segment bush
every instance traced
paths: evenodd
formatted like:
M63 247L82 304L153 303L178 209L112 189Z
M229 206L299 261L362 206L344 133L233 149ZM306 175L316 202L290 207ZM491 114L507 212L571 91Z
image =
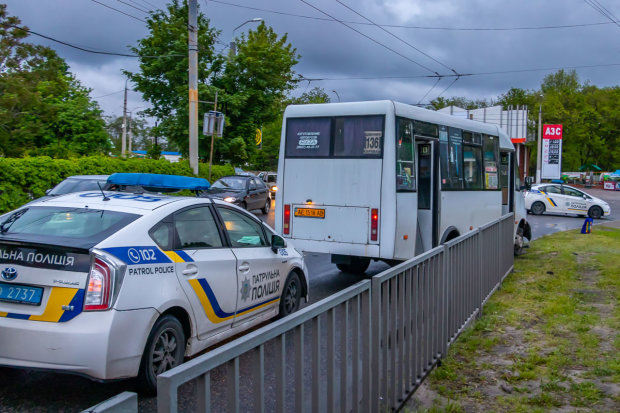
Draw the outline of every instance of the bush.
M86 157L70 159L53 159L49 157L44 156L40 157L12 158L0 158L0 214L17 208L30 200L43 196L46 190L53 187L67 177L74 175L98 175L111 174L117 172L135 172L193 176L187 160L173 163L163 159L158 160L133 158L113 158L101 156ZM212 165L212 182L224 175L234 174L234 168L229 165ZM208 165L199 164L199 176L208 179Z

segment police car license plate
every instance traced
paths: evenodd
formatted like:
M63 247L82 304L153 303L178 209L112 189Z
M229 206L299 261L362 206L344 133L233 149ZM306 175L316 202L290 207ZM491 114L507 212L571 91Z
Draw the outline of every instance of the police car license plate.
M295 217L300 217L321 218L321 219L325 218L325 209L311 208L296 208L294 214Z
M39 287L34 287L16 284L0 283L0 301L33 305L40 305L43 293L43 288Z

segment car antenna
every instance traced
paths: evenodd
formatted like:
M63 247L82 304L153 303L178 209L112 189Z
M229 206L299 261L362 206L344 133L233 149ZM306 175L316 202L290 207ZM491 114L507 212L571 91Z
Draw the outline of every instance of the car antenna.
M107 197L100 184L100 182L97 182L97 184L103 196L103 201L109 201L110 199L111 198Z

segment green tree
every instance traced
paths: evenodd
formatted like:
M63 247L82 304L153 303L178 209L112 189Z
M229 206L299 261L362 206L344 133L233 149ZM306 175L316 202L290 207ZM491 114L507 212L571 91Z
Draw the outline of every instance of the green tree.
M147 126L147 121L141 116L127 117L128 130L127 135L127 139L132 138L131 146L133 150L144 150L148 151L154 145L153 128ZM106 120L106 129L110 138L113 148L111 152L116 155L120 155L122 147L122 133L123 117L109 116ZM129 148L129 142L126 147ZM161 141L159 146L161 147Z
M465 97L453 97L449 98L440 97L433 99L430 103L430 109L437 110L444 108L444 107L455 106L465 109L474 109L486 107L493 105L493 101L488 101L485 99L472 100Z
M215 85L225 92L222 97L222 102L225 106L227 119L225 135L225 139L219 140L217 147L221 157L238 164L249 161L256 152L255 135L258 128L278 119L287 92L293 89L298 80L293 69L299 57L285 35L279 36L262 22L256 29L248 32L248 36L242 35L237 47L237 54L229 57L222 75L215 80Z
M105 152L109 149L109 143L99 108L88 96L90 90L83 87L77 79L70 73L66 64L51 48L24 43L24 39L28 36L27 28L22 27L18 18L7 15L5 5L0 4L0 154L9 157L27 154L44 154L56 156L67 156L73 154L93 154Z
M151 108L144 110L145 115L157 118L158 126L154 132L160 136L165 136L168 141L174 143L186 156L188 152L188 92L188 10L187 1L173 0L166 8L153 11L147 19L148 36L140 40L137 46L130 49L139 56L140 68L138 72L124 72L133 83L136 90L142 93L143 99L151 103ZM198 19L198 84L199 100L210 101L214 100L215 88L206 85L213 82L213 78L221 70L224 58L214 53L214 47L218 33L203 14L199 12ZM199 114L213 109L213 104L199 103ZM201 147L207 144L201 142Z

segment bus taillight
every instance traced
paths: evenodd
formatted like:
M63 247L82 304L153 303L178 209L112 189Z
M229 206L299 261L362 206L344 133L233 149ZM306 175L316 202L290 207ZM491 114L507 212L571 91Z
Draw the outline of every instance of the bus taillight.
M371 238L370 236L371 241L377 241L378 239L378 209L371 209Z
M288 235L290 234L290 205L284 205L284 217L283 230L283 234Z

